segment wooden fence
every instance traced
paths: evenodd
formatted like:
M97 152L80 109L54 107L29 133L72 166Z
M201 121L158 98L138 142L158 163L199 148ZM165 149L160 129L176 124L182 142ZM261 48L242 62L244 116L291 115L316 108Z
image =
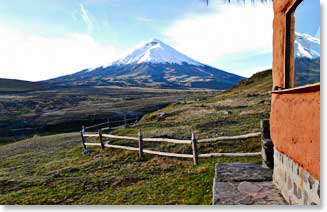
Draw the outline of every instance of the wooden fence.
M242 135L234 136L225 136L213 138L205 139L197 139L194 133L190 136L190 140L184 140L161 138L143 138L141 129L140 128L137 137L121 136L103 133L103 129L101 127L96 133L92 132L87 133L85 129L90 129L82 127L81 133L82 143L85 150L87 146L99 146L103 149L106 147L113 148L129 150L134 151L138 151L140 159L144 159L143 158L144 153L158 155L163 156L185 158L192 158L195 165L198 165L199 158L218 157L226 157L259 156L263 153L261 152L235 153L215 153L199 154L198 152L197 145L203 143L209 143L219 141L227 141L244 140L252 138L256 138L260 137L263 139L265 136L267 129L262 127L261 132L251 133ZM174 153L155 151L143 148L143 142L163 142L179 144L187 144L191 145L192 149L192 154L186 154ZM138 147L123 146L119 145L110 144L112 139L121 140L127 140L131 141L138 142ZM98 137L100 141L99 143L91 143L87 142L87 137Z

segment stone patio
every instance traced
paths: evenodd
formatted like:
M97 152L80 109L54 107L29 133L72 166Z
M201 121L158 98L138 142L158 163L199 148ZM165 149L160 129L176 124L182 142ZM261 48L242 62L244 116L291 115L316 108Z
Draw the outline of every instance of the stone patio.
M213 204L218 205L286 205L287 203L283 198L279 190L273 185L272 180L272 170L267 168L263 168L260 164L238 163L223 163L221 164L216 164L214 181L213 188Z

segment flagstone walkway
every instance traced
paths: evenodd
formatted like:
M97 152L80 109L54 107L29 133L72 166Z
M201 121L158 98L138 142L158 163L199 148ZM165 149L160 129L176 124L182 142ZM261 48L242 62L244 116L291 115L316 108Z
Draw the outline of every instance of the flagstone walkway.
M286 205L287 203L283 198L279 191L272 182L272 170L267 168L263 168L260 164L240 163L223 163L221 164L216 164L215 171L214 183L213 188L213 204L218 205Z

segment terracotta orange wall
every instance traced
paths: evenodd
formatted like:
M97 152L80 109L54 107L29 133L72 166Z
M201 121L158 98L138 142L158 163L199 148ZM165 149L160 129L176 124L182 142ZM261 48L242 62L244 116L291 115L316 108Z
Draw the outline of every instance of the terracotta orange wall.
M282 153L286 154L315 177L320 180L320 90L304 93L282 94L272 94L272 108L270 122L271 137L276 149Z
M270 121L270 125L271 137L275 147L279 151L287 155L318 179L320 179L320 85L319 88L309 90L304 89L289 93L272 93L272 105ZM286 39L286 14L297 0L274 0L274 17L273 26L274 30L273 37L273 88L278 87L285 88L285 61ZM292 46L294 40L294 14L289 13L291 20L291 26L290 42ZM290 63L290 86L294 85L294 66ZM290 57L294 58L294 47L290 46Z
M285 86L285 60L286 38L286 13L290 8L297 0L274 0L273 5L274 12L273 29L273 66L272 64L273 72L272 74L273 78L273 88L277 87L284 88ZM290 70L290 85L294 85L294 68L291 63ZM294 29L294 13L291 16L291 28ZM294 31L290 36L291 44L294 40ZM293 48L290 48L290 56L293 57L294 53Z

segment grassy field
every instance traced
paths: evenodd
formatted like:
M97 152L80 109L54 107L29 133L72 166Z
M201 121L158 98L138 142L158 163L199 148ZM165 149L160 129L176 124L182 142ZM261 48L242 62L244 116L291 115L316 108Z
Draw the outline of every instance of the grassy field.
M146 156L144 161L139 161L137 153L126 151L109 149L102 151L96 147L91 155L83 155L79 134L71 133L29 139L19 142L0 147L0 204L211 204L211 191L215 162L243 161L260 162L259 158L212 159L201 161L200 165L194 167L190 160L185 160L160 157Z
M136 88L95 87L89 88L73 88L42 90L14 93L0 93L0 145L12 141L18 140L38 134L42 135L76 131L80 129L82 125L90 125L105 121L110 117L110 120L123 119L125 113L129 117L141 116L147 113L157 110L174 102L187 101L204 98L216 95L218 91L201 91L165 90L158 89Z
M190 159L178 159L146 155L143 161L139 160L137 153L123 150L92 148L93 152L89 155L84 155L80 137L78 133L68 133L41 137L37 136L32 138L14 143L0 146L0 204L155 204L211 204L212 194L212 185L215 162L250 162L261 163L261 157L233 158L223 158L201 159L199 165L194 166ZM211 98L170 104L169 106L146 115L135 125L116 129L111 133L119 135L131 135L136 136L138 128L142 128L145 137L189 138L193 130L200 139L220 135L234 135L258 131L260 119L269 117L270 105L271 71L266 71L255 76L230 90ZM200 144L199 153L212 152L240 152L259 151L261 147L259 138L245 141L237 141L233 143L226 143ZM188 145L162 144L146 143L146 148L172 152L188 153L192 150ZM116 144L128 144L132 146L138 145L132 142L112 141Z

